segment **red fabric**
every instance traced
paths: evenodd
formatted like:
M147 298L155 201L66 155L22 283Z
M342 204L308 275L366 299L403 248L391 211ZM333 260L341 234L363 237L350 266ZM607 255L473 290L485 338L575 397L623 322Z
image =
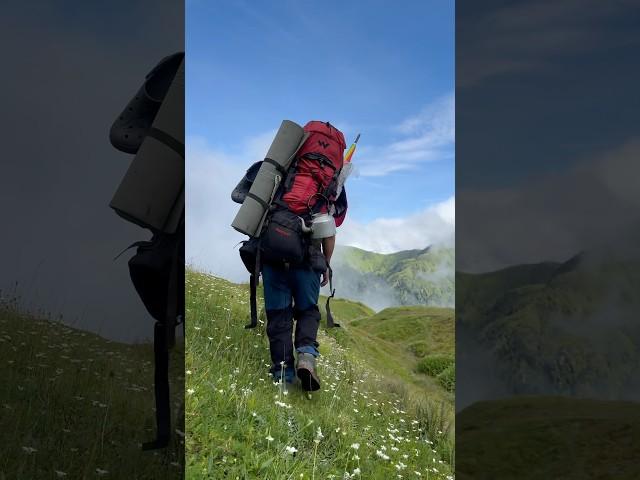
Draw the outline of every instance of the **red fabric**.
M298 152L296 172L291 188L282 198L287 204L290 210L297 214L308 212L308 208L313 206L322 198L313 194L322 193L331 181L334 174L342 167L344 152L346 145L343 134L336 128L326 122L316 121L309 121L303 129L310 135ZM304 158L305 154L322 154L333 164L335 170L328 165L322 164L316 160ZM321 210L326 212L326 206Z

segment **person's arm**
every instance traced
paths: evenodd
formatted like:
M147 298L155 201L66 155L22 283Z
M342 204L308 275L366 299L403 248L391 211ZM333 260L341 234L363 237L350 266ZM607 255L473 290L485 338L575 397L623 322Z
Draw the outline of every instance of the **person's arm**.
M330 264L330 261L334 251L336 238L334 234L334 236L322 239L322 250L328 265ZM329 281L329 274L328 269L322 274L321 286L325 286Z
M322 248L323 252L328 264L329 264L335 248L336 237L334 236L329 237L322 239Z

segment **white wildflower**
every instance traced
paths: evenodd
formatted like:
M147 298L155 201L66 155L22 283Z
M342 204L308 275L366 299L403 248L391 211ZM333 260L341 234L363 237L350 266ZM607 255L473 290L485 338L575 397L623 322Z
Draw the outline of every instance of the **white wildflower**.
M295 447L290 446L286 446L285 448L286 452L293 455L294 454L298 451Z
M385 454L380 450L377 450L376 453L377 456L385 460L389 460L390 457Z

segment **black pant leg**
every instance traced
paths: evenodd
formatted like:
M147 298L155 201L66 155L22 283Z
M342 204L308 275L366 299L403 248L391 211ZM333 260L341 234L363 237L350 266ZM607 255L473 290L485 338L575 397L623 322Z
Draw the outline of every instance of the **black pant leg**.
M314 346L318 348L319 344L317 341L317 334L320 322L321 316L317 305L313 305L305 310L296 310L295 313L296 322L295 337L295 347L298 348L304 346Z
M281 362L285 362L286 366L293 368L294 366L293 344L292 340L293 328L293 311L291 307L283 309L271 310L266 310L267 322L267 335L269 340L272 363L271 372L276 373L281 370Z

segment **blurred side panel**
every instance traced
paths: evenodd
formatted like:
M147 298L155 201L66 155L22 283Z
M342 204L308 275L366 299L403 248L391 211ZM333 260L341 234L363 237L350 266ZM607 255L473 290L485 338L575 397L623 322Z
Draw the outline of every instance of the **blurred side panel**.
M637 2L559 1L461 1L456 4L456 202L457 206L456 269L456 441L457 445L456 474L457 479L640 478L640 398L640 323L640 188L640 139L638 135L640 14Z
M139 98L147 76L163 58L184 50L184 5L182 1L49 2L43 1L22 2L4 1L0 23L2 61L0 125L1 144L0 177L1 232L0 241L0 478L124 478L175 479L184 477L184 348L179 326L174 346L169 351L169 393L171 437L166 447L143 451L143 445L157 438L154 366L154 319L130 279L128 260L138 252L134 248L114 258L133 242L151 240L152 232L117 215L109 205L136 154L115 149L110 140L111 125L122 116L129 102ZM145 119L161 101L174 76L170 76L146 92L152 99L132 120L131 131L146 136ZM163 290L164 303L178 309L184 304L182 284L170 300L169 290ZM183 258L177 246L176 279L181 275ZM173 117L184 132L184 107ZM184 177L184 166L172 170L177 178Z

